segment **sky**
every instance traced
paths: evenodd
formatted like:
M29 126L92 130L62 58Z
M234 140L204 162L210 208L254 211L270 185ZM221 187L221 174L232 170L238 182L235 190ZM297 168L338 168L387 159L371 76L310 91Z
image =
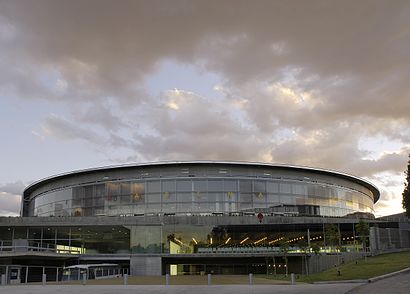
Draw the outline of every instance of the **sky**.
M0 215L10 216L17 215L20 209L20 196L25 186L44 177L79 169L110 165L168 160L231 160L269 162L325 168L344 172L364 178L378 186L382 197L375 206L376 216L402 212L401 196L410 145L410 2L406 0L354 0L264 1L218 0L156 1L52 0L48 1L0 0Z

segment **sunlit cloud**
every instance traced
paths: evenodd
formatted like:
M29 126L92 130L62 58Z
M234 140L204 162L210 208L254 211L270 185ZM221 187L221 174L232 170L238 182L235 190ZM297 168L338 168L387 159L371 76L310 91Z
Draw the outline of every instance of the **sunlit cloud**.
M2 143L1 162L11 171L16 165L10 150L28 157L30 166L20 165L14 176L25 180L49 175L55 170L44 164L53 153L61 170L136 161L197 159L246 160L307 165L344 171L374 181L383 192L377 208L379 215L402 211L400 204L403 174L410 148L409 49L410 5L405 1L363 1L348 3L339 0L324 4L320 1L293 2L261 1L193 1L187 5L186 1L154 2L147 1L93 2L81 9L73 1L4 1L0 3L0 107L8 109L1 119L2 133L8 132ZM75 147L77 162L66 159L69 145ZM0 182L13 182L7 175L2 175Z

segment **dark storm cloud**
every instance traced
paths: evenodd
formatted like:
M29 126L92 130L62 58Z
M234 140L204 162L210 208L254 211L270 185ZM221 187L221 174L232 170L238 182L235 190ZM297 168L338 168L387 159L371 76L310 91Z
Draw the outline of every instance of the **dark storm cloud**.
M43 133L60 139L81 140L112 150L115 160L121 160L115 151L118 147L128 150L122 158L142 160L167 159L229 159L274 161L338 169L364 176L387 172L397 173L410 147L410 52L410 3L406 1L369 0L349 1L114 1L28 1L0 1L0 93L26 99L39 98L65 103L71 112L67 117L51 116L43 122ZM176 63L191 64L205 71L211 71L222 77L218 88L224 97L216 100L185 91L164 93L155 98L147 94L145 79L159 71L163 62L170 60ZM361 140L381 136L401 146L399 151L378 154L369 160L369 151L360 147Z

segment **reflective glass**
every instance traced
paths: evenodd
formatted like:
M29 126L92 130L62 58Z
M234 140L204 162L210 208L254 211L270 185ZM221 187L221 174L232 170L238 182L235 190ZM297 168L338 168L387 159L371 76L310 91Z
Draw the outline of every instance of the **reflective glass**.
M233 192L238 190L238 182L235 180L224 180L224 191L231 192L231 191Z
M208 183L208 191L223 191L223 181L219 180L209 180Z
M247 180L241 180L239 181L240 185L240 190L241 194L243 191L244 193L247 192L252 192L252 182Z
M177 191L192 191L192 183L191 181L183 180L178 180L177 183Z
M161 192L161 185L159 181L151 181L147 182L147 192L150 193L157 193Z
M280 183L280 193L284 193L289 194L291 193L291 185L288 183Z

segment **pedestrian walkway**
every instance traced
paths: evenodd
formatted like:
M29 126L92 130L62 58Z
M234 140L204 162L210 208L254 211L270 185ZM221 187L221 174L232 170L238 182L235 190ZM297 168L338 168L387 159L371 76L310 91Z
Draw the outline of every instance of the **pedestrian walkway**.
M40 285L32 285L28 286L22 285L0 287L0 293L15 294L52 294L56 293L63 294L110 294L115 293L134 294L138 293L149 294L182 294L186 293L205 294L211 293L226 294L257 294L283 294L301 293L306 294L343 294L359 285L356 283L350 283L342 284L332 284L318 285L308 284L286 285L214 285L211 286L201 285L192 286L188 285L173 285L169 286L145 285L129 285L127 286L113 285L48 285L44 286Z

